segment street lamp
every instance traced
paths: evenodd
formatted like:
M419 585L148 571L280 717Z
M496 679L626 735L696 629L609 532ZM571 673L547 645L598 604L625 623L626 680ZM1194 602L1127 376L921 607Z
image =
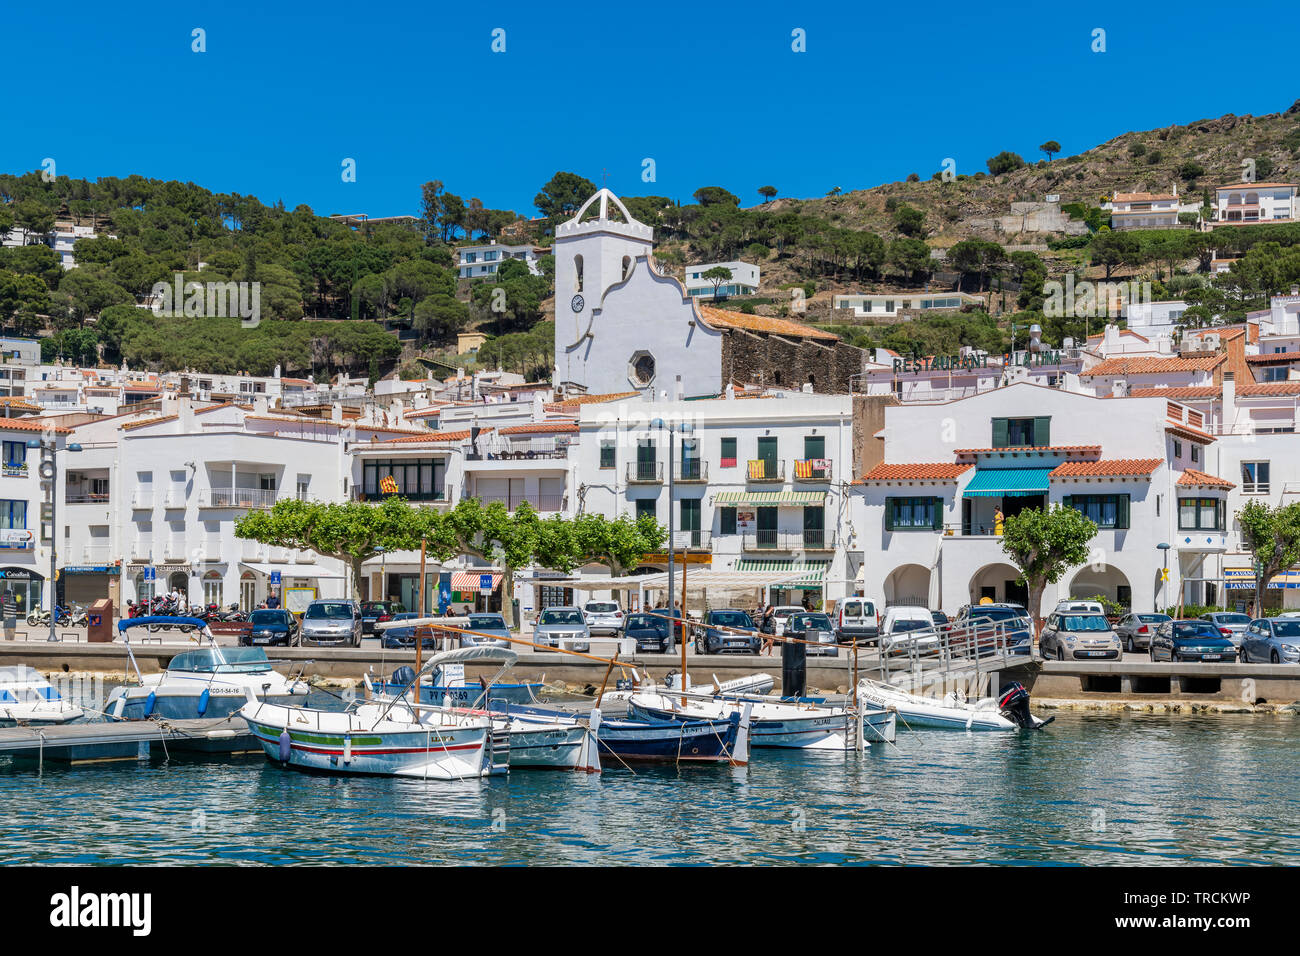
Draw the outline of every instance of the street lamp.
M57 465L55 455L58 449L55 439L33 439L26 441L26 448L42 451L39 473L41 482L48 490L48 508L43 508L41 518L43 524L48 514L50 571L49 578L49 642L56 642L56 586L57 564ZM66 445L65 451L80 452L83 448L78 442Z
M674 512L674 432L679 431L684 435L693 434L694 428L690 423L682 422L674 427L673 423L665 421L661 418L656 418L650 423L655 428L669 432L668 506L668 606L670 616L675 616L674 593L674 559L675 555L674 542ZM683 620L680 631L684 657L686 640L685 624ZM683 663L683 691L685 688L685 667ZM683 594L683 619L685 608L685 594Z
M1160 591L1162 598L1166 592L1168 577L1168 552L1171 546L1167 543L1162 542L1157 545L1157 548L1162 551L1163 559L1163 571L1161 581L1161 587Z

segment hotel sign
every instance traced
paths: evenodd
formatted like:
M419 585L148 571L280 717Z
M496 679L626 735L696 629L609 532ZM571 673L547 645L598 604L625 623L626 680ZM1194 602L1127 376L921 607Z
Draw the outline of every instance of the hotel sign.
M991 368L1000 369L1019 367L1061 366L1063 357L1060 351L1044 352L1023 352L1015 354L1003 353L1001 365L989 365L989 355L913 356L909 358L894 358L892 371L897 374L915 374L936 371L966 371Z

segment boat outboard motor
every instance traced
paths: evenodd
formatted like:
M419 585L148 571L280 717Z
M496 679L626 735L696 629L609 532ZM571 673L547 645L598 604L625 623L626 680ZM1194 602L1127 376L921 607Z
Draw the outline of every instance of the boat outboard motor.
M392 675L391 681L396 687L400 691L410 688L415 683L416 673L412 667L405 665L396 669Z
M1012 721L1023 729L1036 729L1046 723L1032 716L1029 709L1029 694L1024 685L1018 682L1014 682L1002 686L998 701L1000 714L1007 719Z

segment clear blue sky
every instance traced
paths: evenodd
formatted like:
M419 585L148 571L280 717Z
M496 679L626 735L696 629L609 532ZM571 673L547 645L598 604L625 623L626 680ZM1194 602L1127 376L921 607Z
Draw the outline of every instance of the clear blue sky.
M134 173L310 206L319 213L415 214L422 182L440 178L451 192L531 216L536 190L557 170L574 170L621 193L665 195L685 202L700 185L722 185L753 205L759 185L773 184L783 196L812 197L933 172L947 156L969 174L1003 148L1035 159L1038 143L1055 138L1069 155L1132 129L1149 129L1218 115L1278 112L1300 97L1293 57L1300 19L1293 3L1263 1L1238 9L1198 0L1061 4L666 2L567 0L561 3L285 2L22 3L0 0L0 32L10 53L5 111L0 116L0 170L20 174L54 157L59 175L91 178ZM191 52L191 29L206 29L207 53ZM340 181L344 157L357 160L357 182ZM1106 29L1106 53L1091 52L1093 28ZM506 30L506 53L491 52L493 29ZM791 52L793 29L806 30L806 53ZM657 182L641 182L642 160L655 160ZM1216 25L1230 17L1234 25L1221 40Z

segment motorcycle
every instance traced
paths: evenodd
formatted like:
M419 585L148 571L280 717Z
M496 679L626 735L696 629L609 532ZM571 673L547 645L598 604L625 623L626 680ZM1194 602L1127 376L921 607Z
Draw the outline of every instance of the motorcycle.
M27 624L32 627L49 626L50 622L50 613L47 609L37 608L29 612L26 618ZM69 608L55 605L55 626L77 625ZM84 608L82 614L84 624Z
M243 623L247 621L247 617L239 608L238 603L232 603L228 609L220 612L217 619L221 622L226 623Z

